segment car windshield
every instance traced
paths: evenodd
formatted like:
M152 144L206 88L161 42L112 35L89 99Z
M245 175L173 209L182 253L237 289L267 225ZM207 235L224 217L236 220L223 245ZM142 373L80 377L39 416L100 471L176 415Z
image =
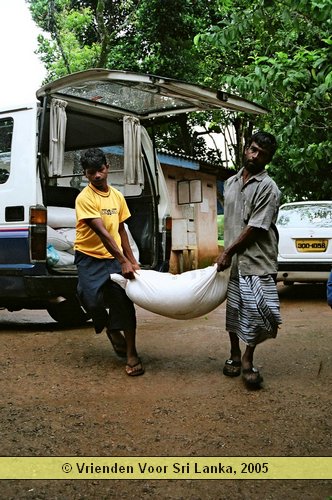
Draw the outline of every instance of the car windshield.
M293 205L285 206L280 209L277 224L278 226L286 228L292 228L307 227L311 228L324 227L332 227L332 204L306 204L304 205Z

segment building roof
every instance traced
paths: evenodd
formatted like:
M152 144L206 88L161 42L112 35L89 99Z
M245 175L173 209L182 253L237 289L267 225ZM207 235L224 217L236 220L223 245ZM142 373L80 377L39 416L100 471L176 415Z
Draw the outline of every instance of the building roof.
M193 170L211 174L216 176L218 180L225 180L236 173L234 169L226 168L219 164L206 161L206 160L195 159L195 158L188 155L184 155L166 150L167 149L161 149L157 151L159 162L165 165L169 165L181 168L185 168Z

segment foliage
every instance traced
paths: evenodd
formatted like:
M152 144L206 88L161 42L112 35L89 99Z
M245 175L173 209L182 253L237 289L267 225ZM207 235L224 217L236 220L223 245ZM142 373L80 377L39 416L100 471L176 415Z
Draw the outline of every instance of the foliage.
M47 81L78 71L95 67L106 67L110 51L115 38L125 24L129 12L122 8L125 4L130 4L135 2L115 2L104 0L90 2L66 0L28 0L33 19L45 31L45 35L39 35L39 52L48 72ZM103 15L107 8L107 16Z
M159 0L92 0L88 1L76 0L28 0L34 21L46 32L39 39L39 52L48 72L48 81L73 72L95 67L106 67L112 69L145 72L195 82L199 81L198 77L204 70L200 50L193 42L194 36L215 21L215 8L211 3L204 0L170 0L166 2ZM172 147L173 151L218 159L218 155L212 151L208 151L202 138L194 135L193 118L188 122L186 117L181 117L165 131L165 127L156 130L157 141L160 146Z
M218 215L217 216L217 220L218 238L218 243L219 245L223 245L224 243L224 215L222 214Z
M332 138L330 125L332 73L331 68L331 0L194 0L36 0L27 0L34 19L46 34L39 39L39 52L48 72L48 80L73 72L93 67L102 67L147 72L181 79L216 88L223 88L266 106L271 112L261 117L219 112L207 113L178 120L170 126L158 129L156 140L160 147L166 145L176 151L219 162L223 160L219 151L207 150L201 134L197 134L196 125L200 124L206 133L218 130L229 136L229 144L234 148L237 168L241 167L243 143L254 129L262 128L276 134L280 147L269 169L284 194L284 201L306 199L330 199L332 190L331 169ZM228 132L233 126L235 131L235 138Z
M270 171L282 189L285 199L330 199L332 190L331 171L332 136L330 127L332 106L331 99L332 76L331 65L331 15L332 0L284 0L280 1L260 0L228 0L218 2L221 20L204 34L196 36L196 43L210 45L219 51L220 57L213 70L213 82L219 86L225 85L230 89L250 99L259 99L260 103L271 110L270 114L258 121L258 125L276 134L280 145L278 154L270 167Z

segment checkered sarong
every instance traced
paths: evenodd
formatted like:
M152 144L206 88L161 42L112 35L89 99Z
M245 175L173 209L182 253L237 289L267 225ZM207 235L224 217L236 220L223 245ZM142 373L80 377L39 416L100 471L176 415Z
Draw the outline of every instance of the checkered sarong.
M277 334L278 325L282 323L280 312L280 308L279 299L275 282L271 276L241 276L240 274L238 278L231 278L228 287L227 295L226 318L226 331L233 332L247 345L254 346L269 338L275 338Z

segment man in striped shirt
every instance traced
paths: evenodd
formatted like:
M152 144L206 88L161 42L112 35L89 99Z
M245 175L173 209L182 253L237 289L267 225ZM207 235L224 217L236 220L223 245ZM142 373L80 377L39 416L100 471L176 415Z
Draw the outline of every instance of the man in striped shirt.
M279 302L275 281L277 273L278 233L275 225L280 202L280 192L276 184L269 176L265 167L272 159L277 147L276 138L271 134L259 131L252 136L245 146L244 155L244 166L240 171L225 182L224 193L224 251L217 257L218 272L231 267L230 281L228 287L226 313L226 329L229 334L231 347L230 358L226 360L223 370L224 375L231 377L241 376L248 387L260 387L263 379L253 363L255 347L266 339L276 337L278 326L281 322ZM240 345L240 340L244 342L246 347L242 356Z

